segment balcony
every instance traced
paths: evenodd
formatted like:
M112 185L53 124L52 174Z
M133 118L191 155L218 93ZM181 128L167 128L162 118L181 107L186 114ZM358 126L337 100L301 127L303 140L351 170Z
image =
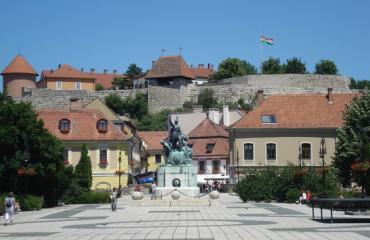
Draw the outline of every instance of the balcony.
M108 164L107 160L100 160L98 165L100 166L98 167L105 168L106 168Z

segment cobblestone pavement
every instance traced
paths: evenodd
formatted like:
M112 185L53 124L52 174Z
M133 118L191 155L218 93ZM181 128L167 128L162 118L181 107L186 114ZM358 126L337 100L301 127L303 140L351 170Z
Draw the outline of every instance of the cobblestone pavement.
M370 223L363 217L345 215L341 212L334 212L334 216L339 219L333 223L315 221L311 220L311 209L303 205L275 203L242 203L237 196L222 193L219 201L212 206L205 205L201 206L161 206L157 205L151 206L143 206L132 200L127 196L120 199L118 203L118 208L116 212L112 212L109 205L71 205L34 212L25 212L15 215L14 225L0 226L0 239L25 239L29 240L34 239L76 239L80 240L89 239L105 239L109 240L124 239L197 239L205 240L222 239L236 240L241 239L331 239L335 240L346 239L370 239ZM328 211L324 211L325 218L331 215ZM148 198L144 203L151 203ZM315 215L319 214L318 208Z

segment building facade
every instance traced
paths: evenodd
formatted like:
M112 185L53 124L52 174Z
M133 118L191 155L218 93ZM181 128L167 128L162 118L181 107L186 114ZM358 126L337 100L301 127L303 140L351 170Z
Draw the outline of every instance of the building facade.
M278 166L296 165L309 166L322 166L323 160L320 155L320 149L325 148L324 160L324 165L330 165L335 154L336 134L336 129L343 125L343 113L345 106L351 102L358 94L354 93L340 93L334 94L332 89L328 89L327 94L291 94L273 95L262 98L257 96L257 107L243 118L228 128L230 135L229 143L230 147L231 168L240 167L271 166L269 165Z
M167 131L138 131L138 135L142 141L142 148L141 152L142 152L141 156L142 162L141 164L142 168L142 173L151 171L155 172L160 165L165 163L163 148L160 142L169 136Z

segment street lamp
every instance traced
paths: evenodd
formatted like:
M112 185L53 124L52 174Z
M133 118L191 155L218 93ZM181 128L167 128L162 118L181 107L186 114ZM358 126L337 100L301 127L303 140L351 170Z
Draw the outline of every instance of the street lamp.
M323 197L325 197L325 161L324 159L326 152L327 154L326 149L326 142L324 138L322 138L320 142L320 148L319 155L320 153L320 158L322 158L322 176L323 192Z
M121 176L123 175L124 171L121 170L121 164L122 160L121 155L121 150L119 153L118 163L119 169L120 170L116 171L116 173L119 177L119 191L121 188Z

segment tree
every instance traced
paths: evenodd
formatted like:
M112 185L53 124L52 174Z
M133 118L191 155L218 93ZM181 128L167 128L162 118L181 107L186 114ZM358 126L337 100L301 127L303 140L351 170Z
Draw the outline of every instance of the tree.
M336 75L338 74L338 70L334 62L330 60L320 60L315 66L315 74L332 75Z
M274 58L270 57L270 58L262 63L262 69L263 74L277 74L281 73L281 69L280 60L279 58Z
M351 78L351 82L350 87L352 89L370 89L370 81L368 80L362 80L356 81L355 79Z
M257 69L251 64L243 60L241 60L237 58L227 58L220 63L217 71L213 74L212 78L217 81L222 79L241 76L246 75L257 74Z
M337 130L337 137L338 141L336 145L336 152L334 160L334 165L339 169L339 176L343 185L349 185L352 181L363 187L368 195L370 192L370 174L367 173L370 169L370 100L370 93L367 93L362 96L355 98L349 106L347 106L344 115L345 125Z
M105 90L104 86L98 83L96 83L95 88L96 92L97 91Z
M63 156L64 146L62 142L48 132L44 127L43 121L37 119L37 115L34 111L30 103L21 102L17 103L10 98L0 93L0 193L12 191L18 194L32 194L44 197L46 206L51 206L55 205L60 197L69 186L73 169L64 166L64 160Z
M299 74L303 74L307 73L305 63L304 63L299 59L295 57L291 59L289 59L288 58L287 63L282 66L282 72L285 73Z
M105 104L117 114L121 114L125 113L123 111L124 101L117 95L119 94L114 93L110 93L109 95L105 97Z
M216 96L215 98L215 93L213 89L206 88L201 90L198 96L198 104L203 106L206 109L208 109L212 107L216 107L218 102Z
M146 94L138 92L135 96L134 98L130 97L129 97L124 100L115 93L112 93L106 97L105 96L105 101L106 105L110 108L117 114L122 114L129 113L131 118L141 119L142 117L148 113L148 99Z
M133 63L131 64L130 64L126 72L126 75L130 78L128 79L132 79L143 74L142 69L139 67L134 63Z
M112 88L113 88L116 89L114 88L123 89L132 88L132 82L127 78L122 77L118 76L116 77L114 77L112 83Z
M88 152L86 144L85 143L82 145L80 161L78 163L75 168L74 175L76 182L82 189L89 191L92 185L92 167L90 157L88 156Z

